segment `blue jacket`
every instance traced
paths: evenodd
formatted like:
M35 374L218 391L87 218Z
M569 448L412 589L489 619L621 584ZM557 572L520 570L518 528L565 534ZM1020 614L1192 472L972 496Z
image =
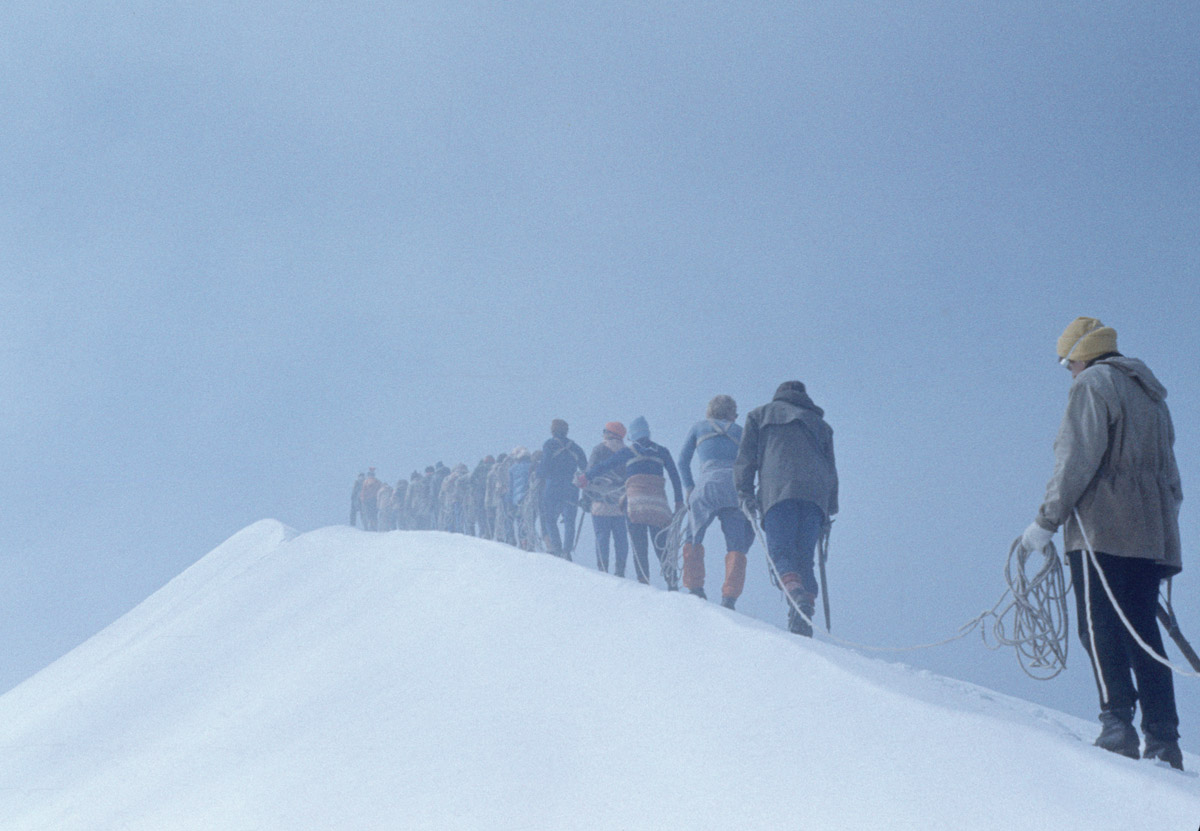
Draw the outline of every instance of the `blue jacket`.
M742 427L735 422L713 419L706 419L695 424L691 429L682 448L679 467L685 487L690 489L696 487L691 472L691 462L694 454L698 459L701 467L709 461L719 461L732 468L737 456L743 432Z
M607 471L624 465L627 476L645 474L669 477L673 487L676 503L681 503L683 499L680 477L675 464L668 450L648 439L644 439L621 449L605 460L589 468L584 474L589 480L602 475Z

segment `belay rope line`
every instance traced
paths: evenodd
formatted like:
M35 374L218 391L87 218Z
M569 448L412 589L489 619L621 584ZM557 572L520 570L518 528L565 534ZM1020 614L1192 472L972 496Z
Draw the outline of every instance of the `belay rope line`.
M821 636L842 645L870 652L901 653L937 647L960 640L979 628L984 645L991 650L1013 647L1022 670L1034 680L1050 680L1065 670L1069 641L1068 584L1065 579L1062 561L1052 540L1039 552L1043 558L1040 568L1030 576L1028 558L1034 553L1023 548L1019 537L1011 544L1004 572L1007 588L995 605L960 626L958 633L943 640L901 647L884 647L851 641L831 634L826 604L826 632ZM1126 630L1145 652L1174 672L1187 677L1200 677L1200 660L1180 631L1170 599L1170 580L1164 605L1157 606L1158 618L1196 671L1182 669L1154 651L1135 630L1114 596L1076 510L1075 517L1083 534L1087 558ZM680 554L685 537L689 510L686 502L673 516L671 523L651 533L654 540L662 543L661 573L668 586L679 586L681 571ZM757 515L746 513L765 552L772 584L783 587ZM1096 654L1091 617L1090 568L1083 568L1090 653ZM814 621L785 590L781 592L789 608L802 618L814 632L818 631ZM522 518L536 549L540 541L534 529L533 510ZM822 567L827 556L828 528L824 530L818 546ZM635 572L640 580L649 581L634 551ZM583 490L593 497L605 493L589 486ZM574 543L578 542L584 519L581 515ZM985 621L993 619L990 641ZM822 594L827 605L827 588L822 580ZM1096 668L1106 700L1102 673Z
M1040 552L1044 558L1041 568L1030 578L1026 566L1030 552L1021 547L1019 538L1012 543L1005 572L1008 587L995 606L960 626L958 634L940 641L903 647L882 647L854 642L826 632L823 637L845 646L873 652L909 652L940 646L959 640L979 627L985 646L993 650L1008 646L1016 649L1019 663L1028 676L1037 680L1049 680L1065 670L1069 623L1067 600L1069 587L1064 577L1062 562L1053 543L1048 543ZM1165 607L1159 606L1158 615L1168 627L1168 631L1197 671L1185 670L1175 665L1149 647L1133 628L1115 598L1084 531L1086 551L1114 608L1129 633L1148 654L1178 674L1189 677L1200 677L1200 661L1180 632L1170 602L1169 587ZM777 567L770 553L757 516L747 513L757 536L764 549L772 581L777 586L782 586ZM816 628L812 620L786 591L781 591L786 603L816 632ZM1094 654L1094 637L1091 631L1089 569L1084 568L1089 632ZM983 622L993 618L992 635L996 645L990 643ZM1076 511L1076 519L1082 531L1083 526ZM1012 624L1004 623L1011 613Z
M670 523L654 533L656 541L661 541L664 554L661 561L661 569L663 578L668 584L681 588L680 583L682 572L681 555L682 545L687 532L689 509L686 502L674 513Z
M1073 513L1084 540L1084 550L1089 562L1096 572L1112 606L1127 631L1134 640L1149 656L1178 674L1189 677L1200 677L1200 672L1187 670L1180 668L1150 647L1132 625L1117 601L1097 557L1077 510ZM1093 645L1092 654L1096 654L1092 629L1091 610L1090 577L1091 569L1084 564L1085 594L1090 639ZM1097 664L1096 673L1099 678L1104 700L1108 700L1107 691L1102 672ZM1173 621L1174 615L1171 609L1170 616ZM1177 622L1174 627L1176 633L1178 629ZM1174 639L1174 632L1168 631ZM1185 650L1185 654L1190 650L1190 646ZM1183 638L1180 634L1177 643Z
M1025 569L1026 552L1021 549L1018 540L1013 543L1006 572L1008 588L995 605L961 626L957 634L939 641L900 647L884 647L865 644L838 637L827 631L822 637L845 646L872 652L899 653L927 649L961 640L979 627L986 647L993 649L1008 646L1016 647L1022 669L1033 678L1045 681L1063 671L1066 655L1066 594L1061 563L1052 544L1042 551L1047 560L1033 578L1027 577ZM777 585L782 585L777 567L769 552L757 515L747 514L764 549L772 580ZM817 628L811 618L787 592L782 591L785 601L815 632ZM993 635L996 645L989 643L984 621L994 618ZM1005 621L1011 612L1013 623L1006 627ZM1005 601L1011 593L1012 599L1006 605ZM1013 558L1018 560L1014 569Z

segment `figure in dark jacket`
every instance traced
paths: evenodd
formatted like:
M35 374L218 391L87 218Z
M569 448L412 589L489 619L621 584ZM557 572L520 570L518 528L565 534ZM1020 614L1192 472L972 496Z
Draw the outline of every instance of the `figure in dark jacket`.
M799 380L781 383L771 402L748 413L734 469L734 480L741 505L748 515L761 516L769 556L775 565L782 588L790 596L789 631L812 637L811 621L818 590L814 569L814 550L825 528L838 509L838 482L833 446L833 431L825 421L823 410L815 405Z
M604 475L607 471L623 466L626 473L626 514L629 525L629 534L635 550L635 564L640 582L649 583L648 548L653 545L661 566L665 565L665 534L661 532L674 516L666 501L665 478L670 477L674 493L676 513L683 507L683 492L678 470L668 449L650 440L650 428L644 417L638 417L630 423L628 433L631 443L603 462L588 469L583 476L585 482ZM668 590L678 590L678 576L664 567L664 575Z
M573 482L576 473L586 469L588 465L587 457L580 446L568 438L568 423L561 419L554 419L551 423L551 438L544 443L537 473L543 484L542 501L542 529L547 550L556 556L563 557L569 560L575 544L575 520L580 492ZM558 525L561 517L564 527L561 535Z

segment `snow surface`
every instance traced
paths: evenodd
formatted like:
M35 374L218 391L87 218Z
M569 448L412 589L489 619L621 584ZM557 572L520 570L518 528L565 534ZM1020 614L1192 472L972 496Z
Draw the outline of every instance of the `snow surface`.
M609 829L1087 829L1194 829L1200 824L1200 759L1186 755L1187 774L1093 749L1096 725L979 687L798 637L706 602L485 541L435 532L368 533L338 526L300 535L269 519L244 529L107 629L0 699L0 827L7 829Z

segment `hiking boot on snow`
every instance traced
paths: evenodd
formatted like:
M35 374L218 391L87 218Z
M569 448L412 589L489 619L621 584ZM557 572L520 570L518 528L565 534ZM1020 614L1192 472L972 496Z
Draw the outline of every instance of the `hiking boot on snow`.
M1170 740L1160 739L1147 735L1142 758L1165 762L1177 770L1183 771L1183 761L1182 752L1177 740Z
M793 572L781 574L779 580L789 599L788 606L788 626L789 632L811 638L813 633L811 622L815 607L815 595L806 589L800 574Z
M1117 713L1110 711L1105 711L1100 714L1102 731L1093 744L1103 749L1134 759L1139 758L1139 739L1136 731L1132 724L1132 713Z
M720 604L723 608L730 609L734 609L737 598L728 596L723 596Z
M707 599L706 591L702 588L693 588L688 590L690 594L697 597L701 599Z
M810 623L815 610L814 598L802 589L789 593L792 600L789 604L788 623L789 632L806 637L812 637L813 631ZM799 606L800 612L796 610L795 606Z

